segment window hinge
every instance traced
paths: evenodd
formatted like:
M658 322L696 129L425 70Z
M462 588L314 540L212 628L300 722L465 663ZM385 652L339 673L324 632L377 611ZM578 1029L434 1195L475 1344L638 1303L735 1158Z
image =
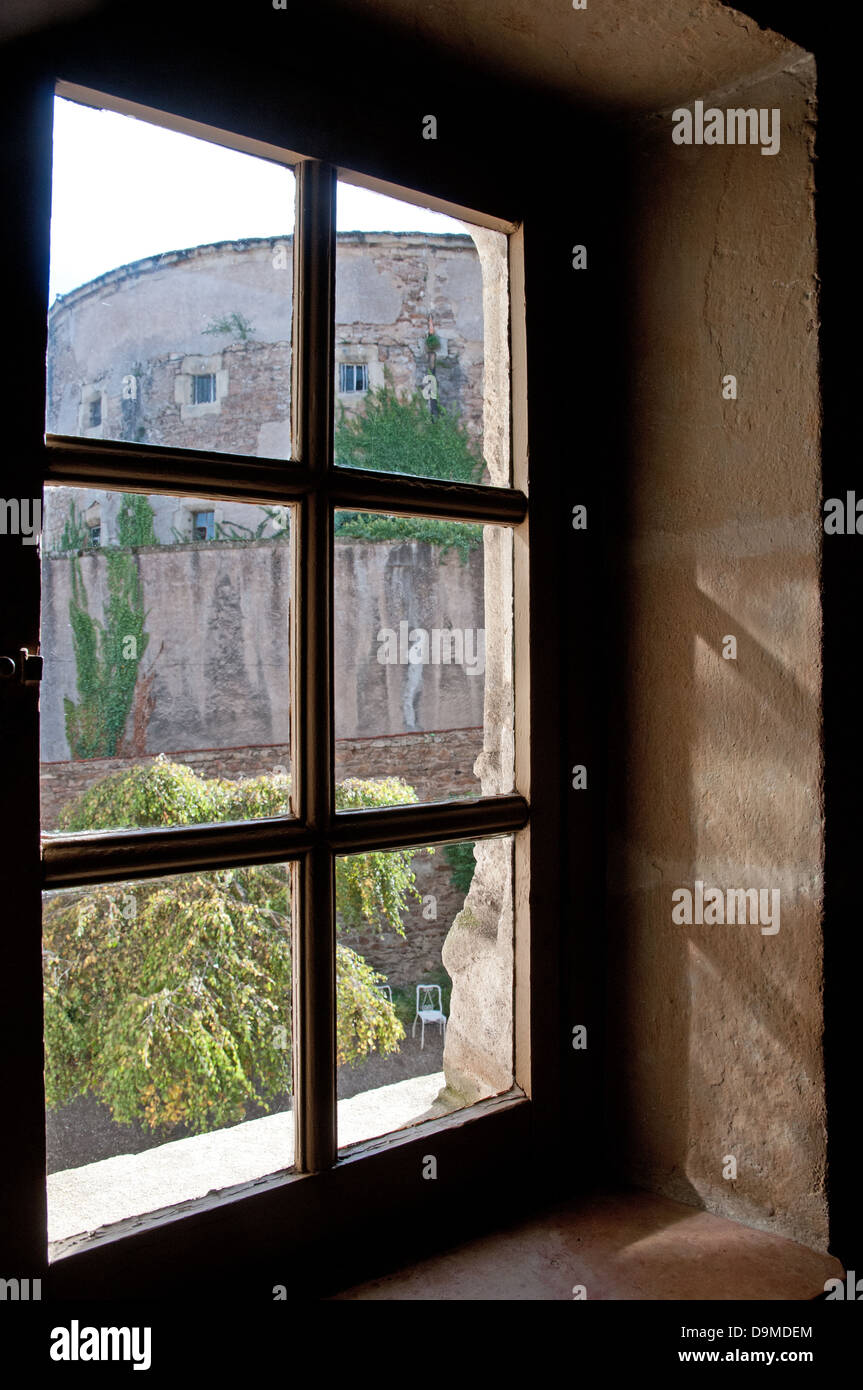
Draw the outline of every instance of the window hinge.
M17 658L5 655L0 656L0 678L7 680L17 680L20 684L42 681L43 671L43 659L41 655L32 654L25 648L20 648Z

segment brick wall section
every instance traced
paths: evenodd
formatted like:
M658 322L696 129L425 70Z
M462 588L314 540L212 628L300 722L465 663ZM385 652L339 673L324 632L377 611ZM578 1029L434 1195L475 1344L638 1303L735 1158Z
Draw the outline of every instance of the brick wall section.
M140 384L133 430L126 424L124 436L135 438L139 426L146 432L139 438L148 444L207 449L255 456L261 453L259 438L261 426L278 422L284 423L284 446L278 453L287 456L291 369L290 344L245 342L221 345L222 366L229 373L228 394L221 400L218 413L183 421L181 405L174 401L174 381L183 363L168 355L157 356L147 364ZM111 435L120 432L111 427Z
M400 775L414 787L421 800L441 800L478 793L480 784L473 774L473 765L482 748L482 729L459 730L367 739L339 740L336 745L336 780L352 776L365 779ZM370 930L341 934L340 940L360 953L396 987L412 987L440 971L442 942L465 897L451 884L451 872L441 846L432 855L416 854L413 863L420 900L413 899L404 916L405 938L391 931L380 936ZM43 763L41 769L42 824L45 831L56 830L60 809L70 800L112 772L155 761L153 757ZM170 755L203 776L236 778L257 776L290 765L287 744L229 749L192 750Z
M479 795L481 782L473 774L473 766L482 749L483 731L478 728L364 738L337 740L335 758L336 781L341 781L348 777L371 778L399 776L413 786L421 801L441 801L456 796Z

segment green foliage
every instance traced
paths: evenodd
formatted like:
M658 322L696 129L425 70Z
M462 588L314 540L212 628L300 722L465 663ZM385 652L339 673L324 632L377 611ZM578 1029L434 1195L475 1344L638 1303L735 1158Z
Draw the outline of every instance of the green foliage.
M444 855L451 869L451 883L456 890L466 895L470 889L476 865L474 853L474 842L459 842L444 845Z
M88 1090L110 1106L120 1123L140 1119L151 1127L182 1121L197 1133L242 1119L246 1104L284 1092L290 1085L290 1049L280 1046L277 1025L288 1020L291 979L288 879L284 869L263 865L126 885L123 892L105 887L56 895L45 904L44 933L47 1098L50 1106L60 1105ZM120 903L130 895L135 908L127 918Z
M158 544L154 528L154 512L146 496L138 494L124 494L118 513L118 545L122 547L150 546Z
M441 547L441 556L451 549L456 549L462 562L466 562L471 551L482 545L482 526L478 524L445 521L428 518L383 515L367 513L337 512L334 530L335 536L371 541L418 540Z
M283 775L263 776L241 783L219 778L204 779L188 766L166 761L163 755L151 763L139 765L112 773L81 793L64 807L58 819L58 827L69 832L155 826L165 827L254 818L288 813L289 807L290 779Z
M233 310L231 313L220 318L212 320L208 326L201 331L206 335L227 335L244 341L251 337L255 330L254 325L241 313Z
M336 861L336 896L338 911L345 929L354 929L362 925L374 925L381 934L387 928L403 937L405 933L401 917L410 897L419 898L411 865L417 849L370 851L364 854L338 857ZM401 779L387 778L371 781L347 779L336 787L336 805L339 810L351 810L367 807L417 803L416 791Z
M66 737L74 759L115 756L132 704L139 666L150 638L144 633L145 614L136 558L125 549L106 548L100 553L106 567L107 599L102 622L91 616L79 560L71 559L71 590L69 614L76 663L78 703L64 697ZM122 547L156 544L152 508L144 495L123 495L118 515L118 540ZM72 502L61 539L61 550L82 549L81 537L87 538L78 513Z
M336 982L337 990L336 1035L337 1064L353 1066L363 1061L375 1050L385 1054L396 1050L406 1033L392 1005L375 987L384 980L359 954L338 942L336 952Z
M77 551L86 548L89 543L89 532L82 520L80 512L73 501L71 501L61 536L59 547L59 552Z
M198 1133L242 1119L248 1103L266 1105L291 1087L289 1011L291 972L288 879L284 867L267 865L49 895L45 909L44 953L47 1088L49 1105L57 1106L89 1090L108 1104L118 1122L140 1119L152 1127L181 1122ZM198 776L192 769L162 759L113 773L70 802L59 819L62 830L205 823L287 813L291 779L272 773L240 782ZM359 954L337 943L337 1052L339 1064L356 1064L376 1050L385 1054L396 1049L405 1031L391 1004L374 987L384 979ZM410 861L416 850L342 856L336 870L337 909L344 924L402 931L399 915L415 890ZM336 788L339 809L416 803L416 792L398 778L375 781L347 780Z
M483 459L475 453L467 431L455 414L442 408L433 416L420 392L401 398L388 379L383 386L369 390L358 413L349 415L342 404L335 432L335 457L337 465L462 482L479 482L483 469Z
M78 559L71 560L71 591L69 614L76 663L78 703L64 697L66 735L73 758L82 759L115 755L126 724L133 697L139 665L149 640L144 631L145 616L139 576L135 557L127 552L104 551L108 594L103 624L90 616L86 592Z

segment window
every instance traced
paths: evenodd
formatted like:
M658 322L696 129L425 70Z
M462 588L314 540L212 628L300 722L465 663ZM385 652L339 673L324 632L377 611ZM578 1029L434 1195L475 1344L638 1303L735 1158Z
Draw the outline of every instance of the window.
M51 950L66 940L72 919L88 934L98 926L119 944L143 922L175 932L179 914L249 926L249 905L260 890L281 905L255 922L235 993L257 990L267 933L290 934L291 995L273 993L265 1015L291 1042L292 1108L289 1131L256 1174L239 1167L241 1183L274 1174L274 1201L302 1203L292 1183L338 1168L347 1150L375 1170L376 1150L355 1147L425 1117L344 1124L337 1086L340 1020L353 1006L338 922L353 864L367 854L396 877L413 855L433 850L449 875L481 873L507 897L497 916L478 924L480 952L501 946L502 965L475 990L500 1003L500 1066L485 1090L461 1092L460 1106L486 1098L474 1121L483 1133L508 1134L509 1117L530 1095L529 971L513 965L525 941L528 857L527 668L512 676L515 627L513 584L526 596L526 450L513 469L509 437L508 237L513 227L485 218L481 253L496 257L493 386L487 393L501 411L479 474L482 410L481 365L468 382L480 419L462 476L375 467L375 455L336 463L333 444L334 395L369 391L368 365L336 362L334 335L339 170L315 160L285 155L296 170L298 205L292 250L293 362L291 437L279 458L262 441L209 453L168 441L156 453L132 434L120 448L88 439L85 453L61 436L47 435L47 490L95 489L112 500L111 526L147 554L72 558L58 547L44 631L61 641L64 606L76 604L77 622L96 631L107 585L94 567L108 559L132 619L119 635L139 664L138 684L129 681L108 757L151 759L146 733L193 716L201 722L199 746L173 735L188 770L208 758L205 789L180 773L171 814L135 821L140 798L100 809L98 823L58 815L43 840L45 911ZM369 549L363 526L392 533L392 547L426 545L427 527L446 540L447 609L402 613L398 583L386 590L364 659L382 692L399 690L402 673L410 677L410 701L392 696L408 736L427 743L430 764L459 739L426 735L423 701L439 689L473 725L484 725L482 691L491 675L501 683L494 739L464 757L463 790L436 797L432 777L423 798L390 795L389 783L403 771L395 743L387 744L386 790L370 805L346 791L338 760L357 730L337 709L357 659L334 628L334 597L349 629L359 609L347 559L337 566L333 544ZM447 960L431 952L418 960L405 1029L423 1052L472 1033L446 983ZM252 726L287 711L288 651L291 683L300 683L288 726L278 725L287 764L268 787L226 794L226 754L255 745ZM58 743L74 734L83 759L98 760L83 686L73 698L58 689L52 708ZM422 322L404 348L404 378L414 388L430 365L458 377L456 354L441 367L447 341ZM215 302L209 311L214 336L235 336L222 350L238 373L254 323L230 303ZM183 1105L183 1063L175 1057L161 1069L162 1094L152 1097L158 1116ZM214 539L217 505L229 544L194 554L178 527L182 494L194 541ZM110 1221L106 1204L77 1231L61 1224L64 1257ZM192 371L191 406L217 400L216 371ZM447 1123L451 1102L428 1119L461 1142L464 1121ZM197 1196L193 1181L165 1193L163 1209ZM377 1009L392 1009L388 995L369 976L364 984ZM206 721L224 731L225 748L212 750ZM203 1194L229 1184L218 1171L207 1175ZM174 687L150 680L159 659ZM284 237L272 248L273 271L280 274ZM135 985L127 985L128 1008L140 1007ZM406 1152L429 1141L408 1132ZM161 625L145 644L144 619ZM162 601L158 613L145 590L148 583ZM271 1068L285 1085L284 1057ZM154 1229L165 1217L142 1211ZM159 115L116 102L146 119Z
M101 529L101 525L94 525L89 528L89 539L91 547L96 547L100 545Z
M216 401L216 378L215 373L197 374L192 377L192 404L207 404Z
M102 411L101 398L96 397L89 402L88 417L89 427L99 427L102 422Z
M364 363L359 364L339 363L340 380L339 389L342 393L364 392L368 390L368 366Z
M214 518L216 514L212 511L195 511L193 515L193 539L200 541L213 540L215 533Z

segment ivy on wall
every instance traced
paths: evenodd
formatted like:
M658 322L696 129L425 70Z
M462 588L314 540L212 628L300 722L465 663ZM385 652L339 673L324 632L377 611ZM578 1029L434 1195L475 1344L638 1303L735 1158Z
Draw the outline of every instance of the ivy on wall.
M141 584L135 555L128 549L105 549L107 596L102 623L91 615L79 557L71 558L71 590L69 613L77 675L78 702L64 697L66 737L74 760L116 755L132 703L140 665L150 637L144 632L145 617ZM156 543L153 525L153 511L145 496L124 496L118 517L118 539L124 548ZM73 503L60 545L76 534L77 515Z
M335 537L375 541L424 541L439 547L441 557L450 549L455 549L464 564L470 552L482 545L482 526L478 524L454 522L418 517L409 517L350 512L338 512L336 516L334 531Z
M128 494L123 497L118 513L117 524L118 545L122 547L135 547L158 544L154 527L154 511L146 496L138 494Z

